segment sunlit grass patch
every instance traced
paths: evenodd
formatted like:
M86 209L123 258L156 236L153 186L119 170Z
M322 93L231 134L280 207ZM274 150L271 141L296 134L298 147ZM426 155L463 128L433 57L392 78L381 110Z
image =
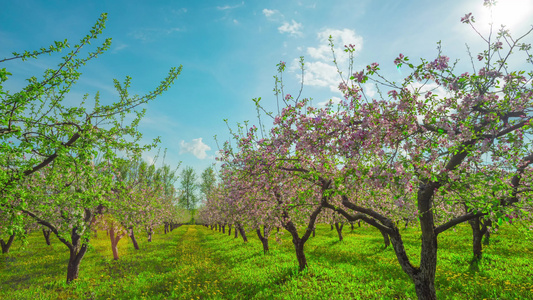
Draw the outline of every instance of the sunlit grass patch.
M262 246L254 231L248 232L249 243L244 243L241 237L236 238L201 226L183 226L166 235L158 232L149 244L141 233L137 233L140 250L135 250L128 238L119 242L120 260L114 262L106 232L99 232L81 265L80 278L70 285L65 284L68 257L67 248L56 239L52 239L52 245L47 247L41 234L30 234L28 247L22 249L20 244L14 245L11 253L0 257L0 299L409 299L416 299L414 287L399 265L392 247L385 249L381 234L370 226L356 227L351 231L348 225L343 231L345 241L339 242L337 232L324 225L319 225L316 232L317 236L306 243L305 249L309 267L305 272L299 273L290 234L282 235L280 244L270 237L270 254L263 254ZM498 234L492 236L490 245L486 247L477 273L470 270L469 263L472 256L470 231L468 226L460 226L454 231L449 231L439 236L438 267L435 281L438 299L533 299L533 286L532 243L521 238L512 227L502 226ZM407 251L415 265L420 254L419 244L420 232L416 227L402 230Z

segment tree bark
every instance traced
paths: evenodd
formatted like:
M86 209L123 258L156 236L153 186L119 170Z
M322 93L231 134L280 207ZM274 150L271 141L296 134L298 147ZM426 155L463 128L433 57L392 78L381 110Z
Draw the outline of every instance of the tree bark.
M264 236L260 234L262 233L261 232L260 228L256 229L257 234L263 246L264 254L267 254L269 251L268 239L268 235L269 231L266 225L265 224L263 231Z
M222 233L225 234L225 225L222 225Z
M139 250L139 247L134 234L134 230L133 226L130 226L128 229L128 235L132 241L133 245L136 250Z
M420 266L418 270L412 277L417 295L419 299L427 299L432 300L436 299L436 292L434 286L437 262L437 235L435 232L435 225L432 207L432 201L434 192L438 187L436 183L432 184L428 183L424 188L419 190L418 195L418 204L419 218L422 232L421 243L421 251Z
M118 250L117 246L119 241L121 240L124 235L124 233L122 231L116 232L114 226L111 226L110 230L109 228L109 234L111 242L111 246L114 260L118 260L119 258L118 254Z
M67 275L67 281L66 279L67 284L78 278L79 272L79 268L81 261L87 250L87 244L83 243L80 248L80 246L72 247L70 250L70 255L68 264Z
M299 272L301 272L308 266L304 250L305 241L299 238L293 238L293 243L295 247L295 250L297 259L299 266Z
M70 244L67 240L60 238L60 239L69 249L69 259L67 271L67 278L66 283L69 284L74 280L78 278L80 264L88 248L88 240L81 242L81 236L77 233L77 228L73 228L71 232L71 240Z
M389 236L386 231L380 230L381 233L384 240L385 247L383 248L387 248L390 244L390 241Z
M2 253L8 253L13 241L14 241L15 235L15 233L13 233L9 238L7 242L3 242L5 241L2 239L0 239L0 244L2 249Z
M470 267L474 270L478 270L478 263L482 257L482 252L483 248L482 243L483 236L488 232L488 226L487 228L488 223L486 220L484 223L482 217L477 217L479 218L472 219L468 221L472 229L473 246L472 251L473 249L473 258L470 263Z
M147 230L148 238L148 242L151 242L152 240L152 236L153 232L152 228L150 228Z
M231 236L232 224L228 224L228 235Z
M50 246L51 245L50 238L51 230L47 229L44 229L43 227L42 231L46 242L46 244Z
M234 238L238 238L238 234L239 230L238 229L238 225L235 225L234 232L235 230L234 234Z
M241 236L242 237L244 242L247 243L248 241L244 228L239 224L237 227L239 232L240 232Z
M344 223L340 223L340 224L339 226L339 222L335 222L335 227L339 237L339 241L342 241L343 240L342 231Z

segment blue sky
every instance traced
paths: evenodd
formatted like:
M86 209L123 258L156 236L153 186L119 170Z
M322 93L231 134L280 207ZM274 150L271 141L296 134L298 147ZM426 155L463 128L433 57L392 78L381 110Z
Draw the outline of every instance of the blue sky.
M199 173L215 161L217 147L213 135L217 136L220 143L231 138L223 119L228 119L231 125L248 120L253 124L257 123L253 98L261 97L267 109L275 106L273 90L277 62L286 61L288 68L284 76L286 93L297 94L299 81L296 62L300 56L305 56L306 68L303 97L311 97L316 104L342 97L336 88L340 80L333 67L327 37L334 35L340 67L346 69L347 62L341 48L345 44L356 44L355 70L377 61L387 75L394 77L400 75L392 63L400 52L417 62L419 57L434 59L437 55L436 42L441 40L444 54L461 61L467 71L469 63L465 43L469 44L474 54L483 50L481 40L468 26L458 21L467 13L472 12L481 31L488 32L488 10L482 6L483 0L341 1L107 1L19 1L3 1L0 13L0 58L9 57L11 52L36 49L50 45L54 41L68 39L72 46L88 33L101 13L109 13L103 38L110 37L114 40L110 50L84 67L82 77L68 98L75 103L83 94L101 91L103 101L116 99L112 78L122 81L127 76L133 77L131 93L143 94L154 88L172 67L183 65L183 72L172 88L147 106L147 115L140 125L145 141L161 136L161 147L168 149L166 162L173 166L182 160L182 166L192 166ZM496 25L502 22L510 25L511 33L524 33L533 22L533 0L500 0L494 11ZM12 62L3 64L13 75L6 85L6 89L14 91L23 86L25 77L41 74L46 68L57 66L60 56L55 55L25 62ZM156 155L154 151L145 154L145 159L150 160Z

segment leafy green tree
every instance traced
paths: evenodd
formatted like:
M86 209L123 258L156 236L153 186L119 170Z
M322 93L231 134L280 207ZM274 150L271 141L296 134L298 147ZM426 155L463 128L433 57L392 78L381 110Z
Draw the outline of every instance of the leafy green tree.
M70 255L67 277L67 283L77 278L79 266L89 244L89 232L96 216L103 213L105 208L113 205L104 197L112 187L112 170L120 153L138 153L155 145L138 145L141 135L137 127L145 111L137 109L140 105L153 100L171 86L181 71L181 67L171 69L167 77L152 91L143 96L131 96L128 91L132 80L128 76L122 84L115 79L114 84L119 96L116 102L109 104L101 104L98 92L91 102L86 94L76 105L69 105L64 98L81 75L80 67L107 50L111 44L111 39L107 39L93 51L80 51L99 37L104 28L107 15L103 13L88 34L63 57L57 68L46 70L41 79L29 77L27 86L14 93L3 89L5 83L11 74L4 68L0 68L0 167L0 209L14 215L21 212L52 231L69 249ZM46 53L51 54L71 47L66 40L33 52L13 53L13 57L2 59L0 63L12 60L26 60ZM23 223L14 218L7 231L23 233ZM24 186L27 179L36 179L38 184L30 186ZM46 177L36 177L37 172L42 174L46 167ZM129 124L125 122L125 117L134 120ZM94 164L96 156L102 163ZM88 53L83 57L79 57L81 53Z
M201 175L201 182L199 186L203 199L206 199L215 186L216 182L216 175L213 166L210 166L204 170Z
M181 174L180 186L181 190L181 194L179 200L180 205L191 212L195 208L197 203L199 199L196 193L198 186L196 182L197 178L196 177L196 173L192 167L186 167Z

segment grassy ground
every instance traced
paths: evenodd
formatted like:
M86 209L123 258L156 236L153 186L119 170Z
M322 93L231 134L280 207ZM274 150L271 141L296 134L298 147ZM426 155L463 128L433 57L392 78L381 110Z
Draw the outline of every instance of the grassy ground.
M398 264L392 249L383 249L381 234L370 227L355 228L351 233L349 226L344 229L345 241L339 242L336 233L324 225L317 228L317 236L308 241L305 249L310 269L298 275L296 259L288 233L284 233L281 245L271 238L271 253L264 256L261 244L254 232L248 232L250 243L244 244L242 240L199 226L183 226L166 235L157 232L150 244L139 236L141 250L136 251L128 240L124 239L119 244L120 261L113 261L108 238L102 231L93 242L94 246L86 255L80 267L80 278L69 286L64 285L68 258L67 248L52 236L52 246L47 246L41 234L37 233L29 235L29 244L24 249L20 242L13 245L10 253L0 256L0 299L382 299L416 299L413 286ZM508 224L492 237L491 245L485 248L483 259L478 272L469 271L469 261L471 257L470 232L467 225L439 236L439 252L436 285L438 299L533 299L533 244L521 238ZM404 231L407 252L413 259L419 255L418 242L420 231L411 228Z

